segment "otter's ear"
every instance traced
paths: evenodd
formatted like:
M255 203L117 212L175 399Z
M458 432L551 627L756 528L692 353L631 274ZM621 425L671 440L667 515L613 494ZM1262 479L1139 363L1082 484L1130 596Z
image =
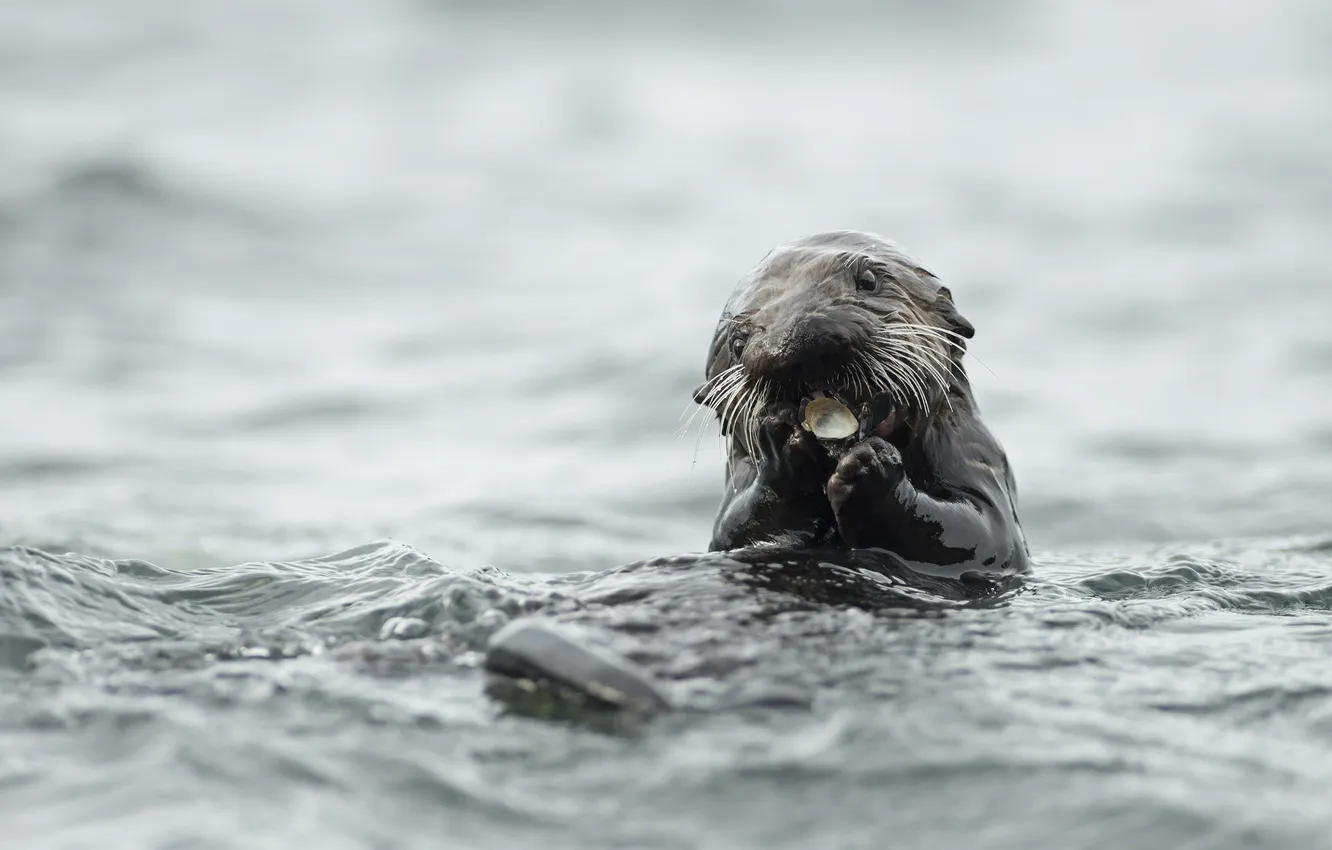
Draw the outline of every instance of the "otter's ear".
M941 286L938 292L935 303L935 309L951 330L963 337L970 339L974 337L975 333L974 327L957 309L952 298L951 291L946 287Z

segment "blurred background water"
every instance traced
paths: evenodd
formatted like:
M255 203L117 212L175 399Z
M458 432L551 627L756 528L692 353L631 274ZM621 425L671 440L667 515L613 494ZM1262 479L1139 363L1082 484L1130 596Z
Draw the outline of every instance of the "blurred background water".
M1123 2L593 2L7 0L0 11L0 543L93 557L0 556L0 810L20 847L411 846L928 847L1332 846L1332 527L1332 259L1332 7L1320 0ZM761 628L729 622L720 602L655 639L699 662L697 681L792 683L814 695L804 710L725 709L688 690L700 712L619 735L504 716L484 697L474 655L489 628L584 579L554 576L703 548L720 491L722 458L715 433L675 435L731 284L777 241L845 226L897 238L947 282L978 331L969 365L986 418L1011 455L1039 574L1033 591L1001 609L916 622L829 607ZM340 641L360 646L353 662L322 652ZM268 564L351 548L334 561ZM650 606L622 616L660 622Z

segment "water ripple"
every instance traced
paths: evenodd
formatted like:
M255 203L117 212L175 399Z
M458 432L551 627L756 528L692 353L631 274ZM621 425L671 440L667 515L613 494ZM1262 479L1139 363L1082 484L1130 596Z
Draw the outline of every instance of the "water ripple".
M1184 774L1265 775L1302 788L1332 781L1322 756L1332 752L1332 667L1324 650L1331 631L1326 547L1283 541L1213 551L1047 558L1033 578L984 587L871 570L854 558L691 555L655 559L597 572L514 576L492 568L452 570L409 546L379 541L321 558L179 571L145 562L53 554L22 546L0 550L0 741L21 741L0 777L13 802L31 799L29 825L58 810L34 795L49 786L108 800L123 796L98 769L72 779L82 756L52 754L41 741L67 741L129 771L162 771L193 792L243 785L262 775L268 784L306 794L387 798L419 826L445 810L484 831L506 822L514 835L581 834L589 797L607 799L612 818L640 794L727 799L781 786L906 789L970 787L983 798L999 787L1092 789L1109 780L1165 789ZM623 653L655 675L683 712L652 724L523 724L487 695L477 655L489 634L519 615L551 618L589 642ZM679 829L650 818L637 827L613 826L603 839L672 841ZM1220 809L1197 814L1210 829L1229 822ZM611 750L593 759L560 748ZM1159 831L1162 811L1138 810ZM597 758L620 765L607 775Z

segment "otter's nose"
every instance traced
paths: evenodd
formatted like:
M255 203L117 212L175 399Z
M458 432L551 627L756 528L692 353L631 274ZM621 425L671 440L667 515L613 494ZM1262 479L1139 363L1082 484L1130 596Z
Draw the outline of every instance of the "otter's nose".
M854 358L856 338L854 325L825 314L805 315L780 330L762 363L758 364L767 377L782 382L799 382L815 385L826 383Z

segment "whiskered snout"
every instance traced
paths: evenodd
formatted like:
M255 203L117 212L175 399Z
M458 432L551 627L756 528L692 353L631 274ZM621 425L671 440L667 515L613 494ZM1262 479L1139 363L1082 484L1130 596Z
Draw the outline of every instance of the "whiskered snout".
M855 410L866 410L879 401L892 404L894 421L917 421L950 404L955 384L966 380L961 360L973 330L952 304L951 294L930 273L891 243L873 235L840 232L820 235L775 250L737 285L719 323L709 355L706 381L695 391L695 401L716 413L724 433L746 448L753 446L762 412L772 404L803 403L825 394Z
M750 339L731 366L712 376L698 391L697 402L717 412L724 432L748 447L755 445L759 417L766 406L778 402L801 402L826 392L858 409L883 396L891 398L896 409L894 422L925 414L949 402L949 392L954 380L964 374L958 359L965 349L960 335L928 324L882 321L867 328L857 323L837 322L834 314L817 313L802 317L781 335Z
M778 327L757 332L747 346L741 359L742 365L756 379L765 381L775 388L793 393L809 388L834 389L842 387L851 376L853 367L871 338L862 324L853 317L836 312L822 311L793 317Z

